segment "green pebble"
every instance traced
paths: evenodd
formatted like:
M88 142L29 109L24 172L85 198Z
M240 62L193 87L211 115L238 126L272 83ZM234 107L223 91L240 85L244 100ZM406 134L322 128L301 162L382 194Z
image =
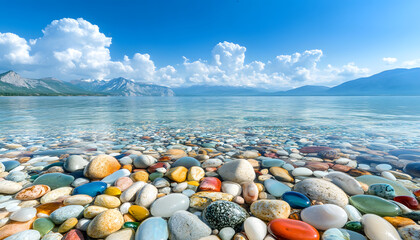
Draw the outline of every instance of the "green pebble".
M345 228L349 230L357 232L361 232L363 228L362 224L360 223L362 222L356 221L350 221L346 223L344 227Z
M38 231L41 235L42 236L46 234L52 230L55 226L55 225L52 221L47 218L37 218L33 223L33 229Z
M157 178L161 178L165 175L163 173L157 172L153 172L155 173L151 173L149 176L149 178L152 182L153 181Z
M140 224L139 222L126 222L123 224L123 228L131 228L135 230L137 229Z

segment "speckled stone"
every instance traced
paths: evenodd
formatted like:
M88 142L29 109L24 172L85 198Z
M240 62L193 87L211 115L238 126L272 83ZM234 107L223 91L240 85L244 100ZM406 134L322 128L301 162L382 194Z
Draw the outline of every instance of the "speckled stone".
M171 233L171 240L193 240L208 236L211 234L211 229L195 215L189 212L180 210L174 213L170 218L168 222L169 229Z
M402 227L398 229L398 231L401 237L405 240L416 240L420 239L420 225L407 225L409 226Z
M385 183L379 183L375 184L369 185L368 194L373 195L374 195L387 199L392 199L396 196L394 188L390 185Z
M272 221L270 220L281 218L279 219L284 219L289 217L291 209L289 204L287 202L280 200L259 200L251 204L250 210L253 215L265 221Z
M327 203L331 204L335 204L339 206L343 207L348 204L348 198L345 192L341 189L332 183L322 179L310 178L299 182L295 185L294 190L303 194L308 197L312 200L315 200L327 204Z
M212 228L221 229L225 227L229 227L236 228L245 221L248 216L248 214L245 209L244 209L237 204L232 202L226 201L217 201L210 204L203 212L203 216L205 220L209 223Z

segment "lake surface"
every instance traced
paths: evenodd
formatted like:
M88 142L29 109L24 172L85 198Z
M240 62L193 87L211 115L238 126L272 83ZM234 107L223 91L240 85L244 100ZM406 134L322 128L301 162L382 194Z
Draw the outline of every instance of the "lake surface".
M61 133L66 133L83 130L102 132L122 128L181 128L198 129L212 131L232 128L241 129L275 128L279 131L285 130L299 132L307 134L351 135L355 137L361 137L371 134L377 134L388 139L397 139L408 142L420 140L420 97L333 97L326 97L0 97L0 135L25 135L38 136Z

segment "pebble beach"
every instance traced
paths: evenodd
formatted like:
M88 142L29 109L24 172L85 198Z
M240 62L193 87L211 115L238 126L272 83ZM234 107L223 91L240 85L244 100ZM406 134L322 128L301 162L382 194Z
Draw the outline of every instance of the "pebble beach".
M9 129L0 138L0 240L81 240L86 239L125 240L271 240L275 239L288 240L420 240L420 138L407 134L391 135L388 128L384 132L360 130L335 126L314 126L295 124L276 126L262 123L254 117L251 125L236 125L227 120L215 122L147 122L108 127L108 129L54 129L54 125L48 130L35 134Z

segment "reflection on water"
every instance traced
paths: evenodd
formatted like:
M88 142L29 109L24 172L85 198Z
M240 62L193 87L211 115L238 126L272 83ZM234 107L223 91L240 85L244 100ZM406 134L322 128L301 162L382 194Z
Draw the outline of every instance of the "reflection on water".
M71 131L72 129L105 130L121 127L140 127L146 124L159 124L169 127L198 126L211 128L216 127L236 127L240 128L266 126L320 129L335 129L338 135L341 131L357 133L364 132L380 133L389 135L393 137L416 138L420 137L420 97L0 97L0 129L2 134L19 134L28 133L41 135L50 132Z

